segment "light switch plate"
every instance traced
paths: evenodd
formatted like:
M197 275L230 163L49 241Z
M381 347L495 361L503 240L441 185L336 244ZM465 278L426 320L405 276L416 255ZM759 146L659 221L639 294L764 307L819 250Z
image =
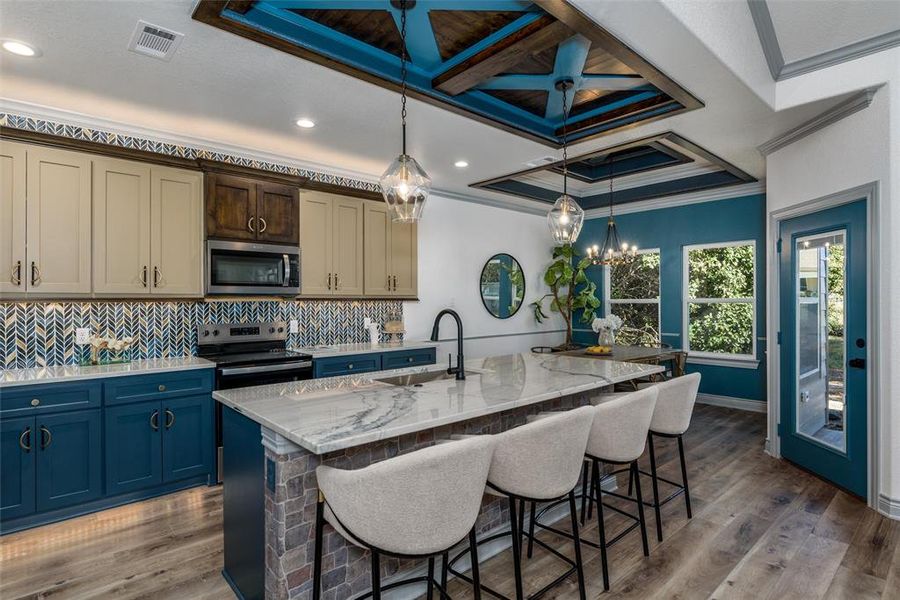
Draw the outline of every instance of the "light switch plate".
M298 320L292 318L289 322L289 332L293 334L299 333L299 327Z
M90 336L90 328L76 328L76 345L84 345L89 344Z

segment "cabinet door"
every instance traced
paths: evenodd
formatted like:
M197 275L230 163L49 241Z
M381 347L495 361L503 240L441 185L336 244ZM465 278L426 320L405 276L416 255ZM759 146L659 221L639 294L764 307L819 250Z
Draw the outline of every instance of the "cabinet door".
M36 427L34 444L37 449L36 505L39 511L50 510L94 500L102 495L101 467L102 463L101 440L101 417L98 409L37 417L35 421Z
M305 192L301 199L300 223L301 227L301 279L302 295L331 295L333 286L332 257L332 197L326 194L315 192Z
M382 296L391 295L392 283L390 279L390 243L391 223L387 208L383 204L372 201L365 201L364 213L365 232L364 236L365 252L365 264L364 291L366 295Z
M364 284L363 259L363 245L364 239L363 232L364 212L362 200L350 198L336 197L333 202L333 234L332 267L335 279L334 284L335 295L346 296L358 296L363 294Z
M0 141L0 293L22 293L26 292L27 270L25 251L26 214L26 146L21 144Z
M35 457L36 453L34 425L34 418L20 418L0 420L0 519L4 520L24 516L35 511Z
M28 292L38 294L89 294L91 289L91 160L86 155L43 147L29 146L27 150L27 234L27 268Z
M398 296L417 296L417 229L416 224L391 223L391 243L390 247L391 265L390 269L393 282L392 293Z
M130 295L149 294L150 241L150 167L140 163L108 159L95 159L93 165L93 289L96 294Z
M260 182L257 187L258 203L257 213L258 239L267 242L294 245L299 244L299 194L297 188L289 186L265 182Z
M111 496L157 485L162 482L162 437L160 429L164 421L159 402L154 401L133 404L105 407L105 450L106 492Z
M207 174L206 227L207 237L242 240L256 240L256 235L257 186L255 181L239 177L214 173Z
M155 166L152 170L150 236L152 294L157 295L202 296L202 272L201 193L202 179L198 173Z
M163 478L165 482L175 481L210 473L212 468L212 452L214 443L212 432L213 427L212 400L210 395L202 395L179 398L163 402L161 415L163 431Z

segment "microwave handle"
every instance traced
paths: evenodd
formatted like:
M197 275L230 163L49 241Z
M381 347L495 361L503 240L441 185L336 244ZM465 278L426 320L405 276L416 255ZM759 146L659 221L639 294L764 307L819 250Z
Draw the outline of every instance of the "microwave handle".
M291 269L290 264L290 258L288 254L283 254L284 276L283 287L288 287L290 284Z

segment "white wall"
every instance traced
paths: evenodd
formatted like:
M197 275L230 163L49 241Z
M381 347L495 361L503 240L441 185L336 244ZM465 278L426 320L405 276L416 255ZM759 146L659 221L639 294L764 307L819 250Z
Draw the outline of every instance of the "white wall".
M563 341L563 324L560 318L537 325L528 304L548 290L542 281L542 272L551 259L552 242L545 218L443 197L433 194L429 199L419 229L419 302L404 302L404 318L408 339L428 339L435 316L443 308L454 308L463 319L466 356L470 358L524 351L535 345L555 345ZM525 274L525 300L521 309L511 318L500 320L490 315L481 303L479 289L481 268L492 255L503 252L510 254L520 262ZM450 317L444 317L439 335L442 340L456 340L455 325ZM445 361L448 353L457 351L455 342L444 342L438 353L438 362Z
M879 421L874 432L880 451L878 498L881 510L900 518L900 406L896 403L900 395L900 351L900 237L896 233L900 228L900 69L897 64L872 78L889 82L878 91L871 106L770 155L767 160L767 199L769 213L858 186L878 182L878 226L880 233L879 246L875 248L878 288L874 291L879 306L878 346L871 348L870 358L878 360L878 375L874 385L879 397ZM769 275L770 285L778 271L770 267Z

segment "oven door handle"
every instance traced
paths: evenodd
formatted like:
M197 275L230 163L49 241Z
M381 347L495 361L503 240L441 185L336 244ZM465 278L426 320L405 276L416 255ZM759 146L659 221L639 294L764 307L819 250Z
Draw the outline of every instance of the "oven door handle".
M291 273L289 254L283 254L284 275L283 286L285 287L289 286Z
M247 374L285 371L303 369L312 367L312 361L301 361L297 362L243 367L224 368L219 371L222 376L242 375Z

